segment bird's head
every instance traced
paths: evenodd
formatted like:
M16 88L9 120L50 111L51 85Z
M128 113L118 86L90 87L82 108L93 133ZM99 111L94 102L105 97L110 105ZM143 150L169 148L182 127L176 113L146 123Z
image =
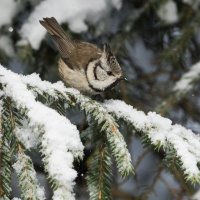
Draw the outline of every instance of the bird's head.
M112 52L111 49L108 44L104 44L103 49L101 56L97 59L89 63L87 72L87 76L89 84L95 89L103 92L104 91L109 88L113 87L122 77L122 71L120 66L118 62Z

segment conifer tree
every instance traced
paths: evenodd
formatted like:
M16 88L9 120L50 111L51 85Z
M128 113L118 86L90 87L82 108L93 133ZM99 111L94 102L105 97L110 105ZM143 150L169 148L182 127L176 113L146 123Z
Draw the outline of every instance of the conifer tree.
M200 199L198 190L199 184L199 154L200 150L199 127L200 106L199 101L200 60L199 35L199 8L200 4L199 0L148 0L88 0L84 2L77 0L1 0L0 5L0 112L1 129L0 136L0 200L13 199L54 199L58 200L89 199L93 200L116 199L139 199L143 200L154 199ZM84 95L72 88L67 88L59 80L57 69L58 54L51 41L38 21L45 17L56 17L66 31L75 39L86 41L96 44L101 48L103 43L109 43L119 62L128 80L120 83L114 90L110 90L104 94L104 100L100 102ZM48 183L49 187L44 186Z

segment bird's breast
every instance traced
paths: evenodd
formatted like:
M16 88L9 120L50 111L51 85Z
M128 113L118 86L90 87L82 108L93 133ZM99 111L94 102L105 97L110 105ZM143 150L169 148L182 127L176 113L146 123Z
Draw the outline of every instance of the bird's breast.
M89 85L84 71L78 70L74 70L70 68L67 64L60 59L59 62L59 69L58 67L60 77L67 86L72 87L79 90L81 93L89 95L94 95L100 93L92 89Z

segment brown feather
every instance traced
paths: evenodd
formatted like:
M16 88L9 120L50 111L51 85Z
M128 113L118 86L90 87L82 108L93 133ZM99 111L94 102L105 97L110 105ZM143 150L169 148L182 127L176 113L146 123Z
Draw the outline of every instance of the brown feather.
M74 51L75 47L72 40L70 38L64 31L61 26L60 26L55 18L51 17L52 18L44 18L42 22L42 20L40 21L41 25L43 25L50 35L55 43L59 52L60 52L62 59L65 61L69 60L69 59L71 55L72 51ZM69 66L73 65L69 63Z
M72 41L62 28L58 23L55 18L51 17L53 18L44 18L42 22L41 20L40 22L45 28L51 36L53 39L61 55L62 60L71 68L73 69L77 69L82 70L80 69L85 69L90 61L97 59L101 57L102 51L96 46L90 43L77 41Z
M101 57L102 51L97 46L90 43L84 42L77 42L75 43L75 47L76 47L74 52L72 52L71 57L71 59L76 61L76 64L79 69L85 69L89 63L90 62Z

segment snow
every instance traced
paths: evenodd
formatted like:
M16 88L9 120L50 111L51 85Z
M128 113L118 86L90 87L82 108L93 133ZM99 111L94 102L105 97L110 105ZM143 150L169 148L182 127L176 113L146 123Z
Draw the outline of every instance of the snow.
M119 10L122 6L122 0L111 0L112 6Z
M29 187L30 192L34 192L37 194L35 194L38 200L44 200L45 198L44 192L44 188L39 186L36 176L36 172L30 168L27 168L27 164L30 164L29 161L30 158L26 155L23 153L18 153L17 155L16 162L12 165L16 172L18 176L23 176L23 172L29 180L31 182L26 184L30 184L30 189Z
M109 112L114 113L117 118L121 118L133 125L134 129L138 132L142 134L146 134L150 139L152 144L157 145L162 145L165 150L170 146L174 148L176 152L177 156L182 161L181 166L184 171L184 173L188 179L196 178L198 181L200 178L200 172L197 164L200 160L200 136L196 135L191 131L181 126L176 124L172 126L172 121L166 118L162 117L154 112L150 112L146 115L143 111L138 111L131 106L126 104L119 100L107 100L103 105Z
M68 199L69 200L73 200L74 198L74 196L70 193L66 191L62 188L57 188L59 189L56 189L53 196L53 200L64 200Z
M120 9L122 0L111 0L113 1L107 0L87 0L84 4L82 0L56 0L58 1L52 0L43 0L40 4L36 6L34 11L30 15L28 19L22 27L20 31L21 36L23 40L28 40L34 49L38 49L43 38L45 37L46 31L40 24L38 21L45 17L54 17L61 23L67 22L69 27L72 32L80 33L81 32L87 31L88 27L85 21L95 24L100 18L104 16L113 8Z
M191 198L191 200L200 200L200 190L198 190Z
M11 57L14 56L14 50L11 38L5 35L0 35L0 49L4 51L7 55Z
M193 88L193 84L192 84L195 80L199 79L200 75L200 62L199 62L195 64L194 64L188 72L183 75L181 79L177 82L173 89L174 91L179 92L183 92L185 93Z
M1 13L0 22L0 27L6 24L10 24L11 23L13 18L17 12L19 8L19 1L13 0L1 0L0 13Z
M39 143L39 137L37 133L39 131L37 127L30 127L29 122L27 119L24 119L22 123L22 127L16 127L15 132L15 134L17 138L26 148L26 149L37 148L37 147Z
M73 96L82 109L86 108L90 110L95 110L98 112L98 116L95 119L99 121L107 119L105 120L109 123L107 123L102 127L102 131L109 127L111 132L107 131L107 137L110 142L115 144L116 147L117 148L113 149L117 151L116 155L120 152L122 156L123 156L125 161L120 163L121 168L124 170L131 171L132 169L131 158L129 153L127 149L127 146L123 138L117 128L117 124L114 123L114 118L113 120L112 116L108 115L106 111L99 103L95 102L91 103L91 99L82 95L81 95L79 91L71 88L66 88L62 82L58 82L53 84L47 81L42 81L37 74L30 74L32 75L24 76L22 77L22 81L26 84L32 87L39 93L47 92L49 94L54 97L56 97L56 92L58 92L64 96L65 96L65 99L68 99L67 93ZM115 134L112 134L114 130Z
M72 88L66 88L63 82L59 81L53 84L47 81L42 81L38 74L34 73L33 74L25 76L21 76L21 80L26 84L30 86L35 88L36 89L38 93L42 94L44 91L48 92L48 94L56 97L56 91L58 91L64 95L67 92L71 93L75 95L79 94L81 93L77 90Z
M200 1L198 0L183 0L183 3L185 3L192 6L193 9L198 10L198 5L199 7Z
M83 153L83 146L81 142L77 128L66 118L62 116L52 109L35 100L35 97L32 92L27 89L26 85L23 81L23 75L19 75L7 70L2 66L0 66L0 81L3 85L3 89L6 95L15 101L17 107L20 109L22 108L27 110L27 114L26 114L30 121L29 126L39 128L40 131L33 132L40 138L42 148L42 152L44 156L44 160L46 169L51 177L55 180L62 184L61 186L67 191L72 193L74 182L73 182L76 177L77 173L73 168L73 163L74 157L82 157Z
M127 145L121 133L119 132L118 127L114 119L111 115L107 113L106 109L102 107L102 105L97 102L93 101L91 103L91 99L82 95L73 95L76 100L76 101L82 110L85 110L87 116L88 122L89 124L90 122L90 118L92 118L92 120L98 121L98 123L101 127L101 131L105 133L113 155L115 158L118 170L122 175L129 174L133 172L133 168L130 154L127 148Z
M37 187L37 192L36 190L37 196L40 197L38 198L42 200L47 198L45 198L45 192L43 187Z
M169 0L167 1L161 5L157 12L158 17L166 23L168 24L172 24L178 21L178 12L176 4L173 0Z

